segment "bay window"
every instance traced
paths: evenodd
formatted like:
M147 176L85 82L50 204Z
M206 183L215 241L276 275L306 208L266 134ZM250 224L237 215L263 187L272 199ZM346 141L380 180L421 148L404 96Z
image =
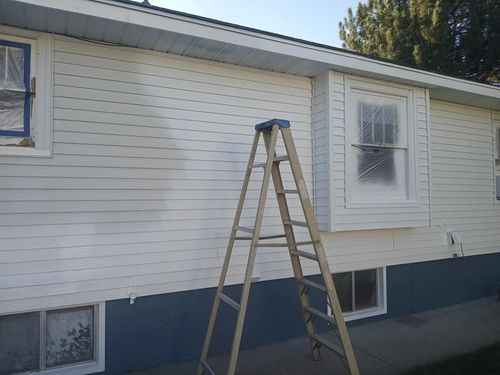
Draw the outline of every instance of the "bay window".
M429 93L426 89L397 84L333 71L329 71L314 78L313 83L314 92L313 101L314 202L317 221L321 230L330 232L375 229L426 227L430 225L430 177L429 173L430 131Z

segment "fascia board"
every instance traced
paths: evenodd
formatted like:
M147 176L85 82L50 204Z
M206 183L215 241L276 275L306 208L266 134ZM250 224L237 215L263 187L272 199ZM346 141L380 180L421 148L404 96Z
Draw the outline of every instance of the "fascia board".
M412 68L336 50L257 32L180 15L108 0L16 0L16 2L81 14L121 22L208 39L239 46L277 53L319 63L323 63L332 69L355 74L366 75L427 88L439 87L477 95L485 96L496 99L500 99L500 88Z

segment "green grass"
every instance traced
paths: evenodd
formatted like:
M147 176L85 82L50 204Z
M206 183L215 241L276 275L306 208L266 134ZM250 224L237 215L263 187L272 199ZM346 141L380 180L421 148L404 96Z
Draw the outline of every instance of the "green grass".
M487 346L473 352L454 356L439 362L428 365L417 367L404 374L407 375L492 375L496 375L500 374L500 342L493 345Z

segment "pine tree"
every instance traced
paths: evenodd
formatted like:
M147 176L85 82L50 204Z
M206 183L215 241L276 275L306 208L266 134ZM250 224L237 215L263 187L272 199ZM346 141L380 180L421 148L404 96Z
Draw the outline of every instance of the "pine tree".
M500 0L370 0L365 4L359 3L355 15L350 7L344 21L339 23L339 34L345 48L368 55L389 59L396 62L456 76L486 82L500 82Z

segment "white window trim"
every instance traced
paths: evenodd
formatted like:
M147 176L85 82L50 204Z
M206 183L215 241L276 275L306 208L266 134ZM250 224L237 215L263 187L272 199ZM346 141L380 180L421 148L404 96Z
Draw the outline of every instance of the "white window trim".
M12 315L30 312L36 312L41 313L41 316L45 315L47 311L73 308L78 307L83 307L94 306L94 328L95 332L94 336L98 339L94 342L95 347L95 361L91 361L70 365L66 365L40 371L36 370L34 371L15 373L15 375L21 375L30 374L35 375L39 374L44 375L85 375L105 371L105 302L101 302L97 303L93 303L80 305L74 305L58 307L40 310L34 310L12 313ZM40 332L40 341L45 337L45 332Z
M348 312L344 313L344 317L345 321L351 321L371 317L386 314L387 312L387 294L386 271L386 267L381 268L377 268L377 306L372 308L364 309L358 311Z
M53 105L53 58L54 44L52 34L34 32L8 27L0 26L0 39L10 40L12 41L31 45L31 76L36 78L36 92L30 124L33 129L33 135L35 139L35 148L24 147L0 146L0 156L48 157L52 156Z
M377 306L372 308L363 309L358 311L348 312L343 313L344 319L346 321L351 321L382 315L387 313L387 293L386 270L386 266L381 268L376 268L377 274ZM327 311L328 315L332 315L331 307L327 304ZM347 271L352 272L362 271L364 270L357 270L353 271ZM353 292L354 294L354 287Z
M416 89L400 85L384 84L369 79L357 78L346 78L345 83L345 161L345 190L346 194L345 201L346 208L380 208L403 207L419 207L420 203L418 187L417 148L416 141L417 137L416 132ZM404 201L377 201L353 202L350 194L354 182L352 174L354 159L353 155L350 151L352 147L352 141L355 137L355 129L352 117L353 110L351 106L355 103L352 97L352 90L378 95L401 98L406 101L407 113L407 135L408 157L408 193L409 199Z

